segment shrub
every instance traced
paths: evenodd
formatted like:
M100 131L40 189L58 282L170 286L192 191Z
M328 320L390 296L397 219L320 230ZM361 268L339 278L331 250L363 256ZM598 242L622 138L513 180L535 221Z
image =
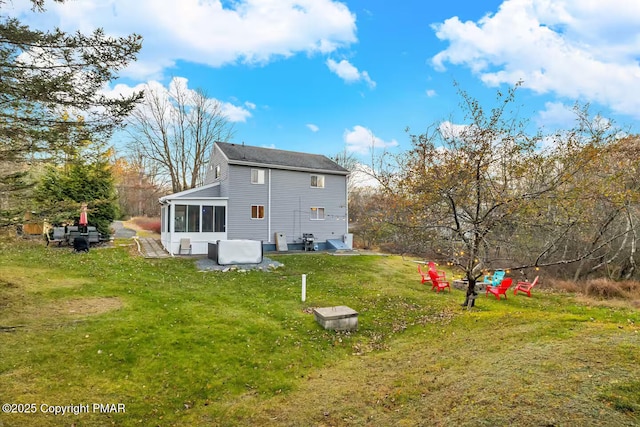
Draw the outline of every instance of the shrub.
M160 234L161 230L161 220L158 218L141 217L137 217L132 220L137 226L144 230L150 231L155 233Z
M585 286L584 293L589 296L607 299L619 298L624 299L628 297L628 293L621 288L620 284L609 279L601 278L587 281Z
M549 279L544 281L545 285L546 285L550 288L560 291L564 292L577 293L582 291L582 289L576 282L572 281L553 279Z
M640 298L640 282L627 280L628 281L624 281L618 282L618 284L622 290L629 294L630 296L634 296L638 298Z
M551 278L544 281L545 286L561 292L581 293L587 296L602 299L623 299L636 302L640 301L640 282L636 281L616 281L605 278L592 279L578 282Z

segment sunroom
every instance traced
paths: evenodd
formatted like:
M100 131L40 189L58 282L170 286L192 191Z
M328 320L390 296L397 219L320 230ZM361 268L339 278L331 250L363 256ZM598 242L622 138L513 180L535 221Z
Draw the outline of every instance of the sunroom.
M161 242L164 248L172 255L187 254L207 254L208 248L208 243L214 243L218 240L227 240L227 212L228 198L219 196L219 184L213 184L169 195L160 199L161 209ZM189 243L189 247L183 247L185 242Z

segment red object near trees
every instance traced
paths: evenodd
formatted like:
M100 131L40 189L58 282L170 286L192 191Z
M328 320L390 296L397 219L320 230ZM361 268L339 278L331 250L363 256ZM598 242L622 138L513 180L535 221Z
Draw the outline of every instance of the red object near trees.
M429 275L433 284L432 286L432 290L435 289L439 292L447 287L450 293L450 285L443 277L439 277L437 272L433 270L429 270Z
M487 297L489 293L491 293L496 296L497 299L501 299L500 295L504 295L506 300L507 296L506 295L507 290L511 287L512 283L512 278L505 278L497 287L487 286L485 296Z
M418 264L418 271L421 276L421 283L423 284L430 279L428 272L424 272L422 269L420 264Z
M519 291L527 294L528 297L531 297L531 289L535 286L536 286L538 282L539 276L536 276L533 282L529 282L523 281L518 282L514 290L514 295L517 295L518 290Z
M435 271L439 278L447 280L446 279L446 274L444 270L438 270L436 269L436 265L433 261L429 261L431 262L428 262L428 267L429 271Z
M87 226L88 224L87 208L87 204L85 203L83 203L81 209L81 211L79 221L79 225L83 226Z

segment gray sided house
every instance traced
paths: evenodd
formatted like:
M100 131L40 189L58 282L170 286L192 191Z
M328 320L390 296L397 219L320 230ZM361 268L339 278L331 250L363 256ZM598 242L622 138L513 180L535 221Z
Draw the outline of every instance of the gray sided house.
M301 249L303 245L303 234L312 234L319 249L335 249L352 246L348 233L347 178L349 172L325 156L235 144L217 142L213 149L204 185L193 189L170 195L161 198L162 212L162 243L166 250L173 254L179 253L181 239L188 238L191 244L191 254L207 254L208 243L223 240L245 239L262 241L265 250L276 250L276 236L286 240L289 248Z

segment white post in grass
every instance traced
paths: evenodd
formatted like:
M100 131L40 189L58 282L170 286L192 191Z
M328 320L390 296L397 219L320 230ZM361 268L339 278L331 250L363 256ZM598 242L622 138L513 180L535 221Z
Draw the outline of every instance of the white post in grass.
M302 302L305 302L306 300L306 274L302 274Z

